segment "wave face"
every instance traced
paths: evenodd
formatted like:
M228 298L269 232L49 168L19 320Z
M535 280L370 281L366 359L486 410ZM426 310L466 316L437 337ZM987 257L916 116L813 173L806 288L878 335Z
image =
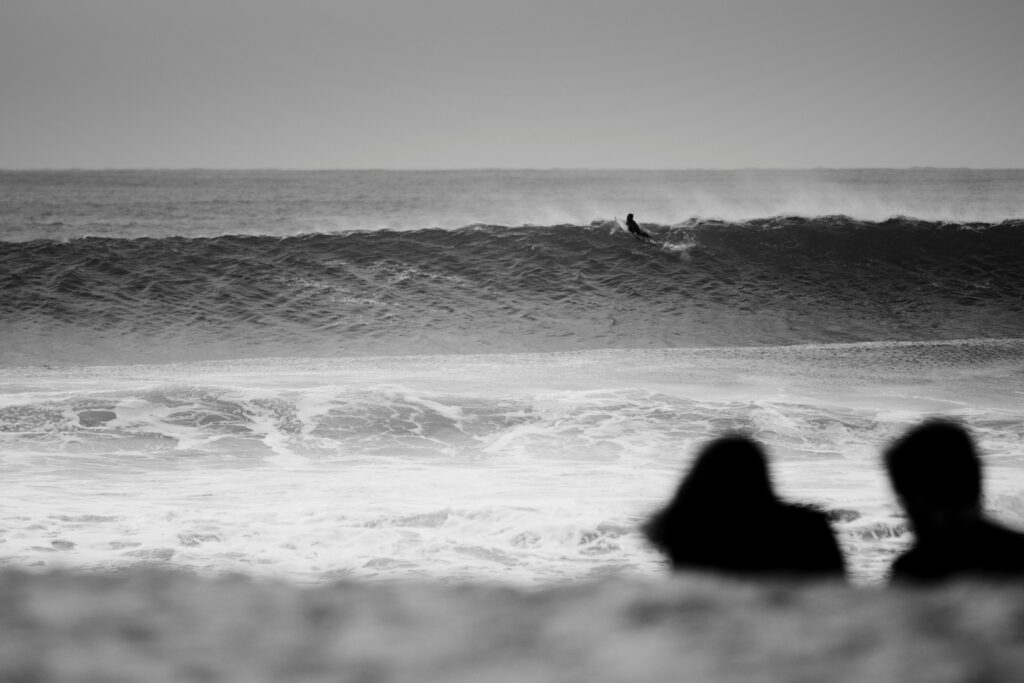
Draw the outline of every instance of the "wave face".
M244 236L40 240L0 243L0 360L6 364L159 362L269 356L324 356L541 351L599 348L729 346L1019 336L1024 325L1024 221L957 224L901 219L869 223L842 216L812 219L787 217L739 222L693 221L677 226L648 226L660 245L641 245L610 222L544 227L473 226L457 230L375 231L278 237Z

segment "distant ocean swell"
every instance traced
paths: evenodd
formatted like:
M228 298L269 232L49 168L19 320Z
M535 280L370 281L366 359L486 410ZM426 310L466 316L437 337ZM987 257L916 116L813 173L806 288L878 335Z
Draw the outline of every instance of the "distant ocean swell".
M379 231L280 237L252 236L81 239L0 243L0 362L5 364L161 362L267 356L329 356L540 351L604 348L730 346L1019 336L1024 328L1024 220L953 225L898 218L874 224L839 216L813 219L781 217L739 223L700 221L674 226L648 226L661 245L643 246L608 222L544 227L471 226L459 230Z

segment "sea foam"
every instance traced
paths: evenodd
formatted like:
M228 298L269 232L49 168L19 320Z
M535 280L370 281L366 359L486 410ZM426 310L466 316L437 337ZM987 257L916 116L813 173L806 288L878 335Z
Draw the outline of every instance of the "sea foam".
M1021 341L976 340L925 344L824 345L786 348L608 351L538 354L347 359L279 359L170 365L7 369L0 418L5 481L4 561L24 566L120 567L154 563L212 573L235 571L315 581L337 576L499 579L529 584L616 573L653 575L664 568L636 530L643 518L668 497L700 443L727 431L743 431L766 443L781 494L829 509L857 581L879 581L895 552L907 542L907 530L880 468L879 451L887 441L925 416L940 414L962 419L974 430L987 457L989 504L1010 523L1022 523L1020 375Z

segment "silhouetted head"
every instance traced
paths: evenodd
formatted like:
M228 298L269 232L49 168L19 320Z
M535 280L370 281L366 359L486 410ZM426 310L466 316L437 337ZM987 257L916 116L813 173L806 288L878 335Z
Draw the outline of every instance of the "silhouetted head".
M712 555L723 553L721 546L733 546L736 542L731 536L737 529L749 527L751 521L759 518L761 513L778 504L770 484L765 454L757 443L741 435L730 435L715 440L704 446L680 484L672 500L642 527L648 539L671 558L675 565L686 564L681 558L709 552L707 545L715 546ZM690 548L694 533L705 540Z
M970 436L962 426L948 421L932 420L910 430L891 445L885 453L885 461L894 490L901 499L912 520L918 521L926 516L958 514L977 510L980 504L982 486L980 460Z
M689 472L681 483L676 500L689 506L716 508L726 507L735 509L774 503L775 499L768 471L765 453L758 443L742 435L729 435L715 440L704 447L697 457Z
M654 515L643 527L648 540L668 558L673 568L724 571L745 576L768 575L843 575L843 559L824 514L805 508L787 504L775 497L770 480L766 456L760 444L744 436L730 435L714 440L702 449L669 505Z
M634 214L630 213L628 214L627 215L627 221L631 221L633 219L633 215Z

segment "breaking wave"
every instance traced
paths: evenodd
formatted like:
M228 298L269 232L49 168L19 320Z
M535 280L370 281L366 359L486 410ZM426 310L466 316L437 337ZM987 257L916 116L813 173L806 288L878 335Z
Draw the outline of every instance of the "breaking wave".
M471 226L458 230L352 232L285 237L247 236L140 238L90 238L1 243L0 258L0 358L5 364L158 362L268 356L325 356L538 351L602 348L729 346L1019 336L1024 320L1024 221L958 224L896 219L875 223L837 216L817 218L779 217L737 223L709 221L647 226L659 244L650 247L634 240L611 221L541 227Z

